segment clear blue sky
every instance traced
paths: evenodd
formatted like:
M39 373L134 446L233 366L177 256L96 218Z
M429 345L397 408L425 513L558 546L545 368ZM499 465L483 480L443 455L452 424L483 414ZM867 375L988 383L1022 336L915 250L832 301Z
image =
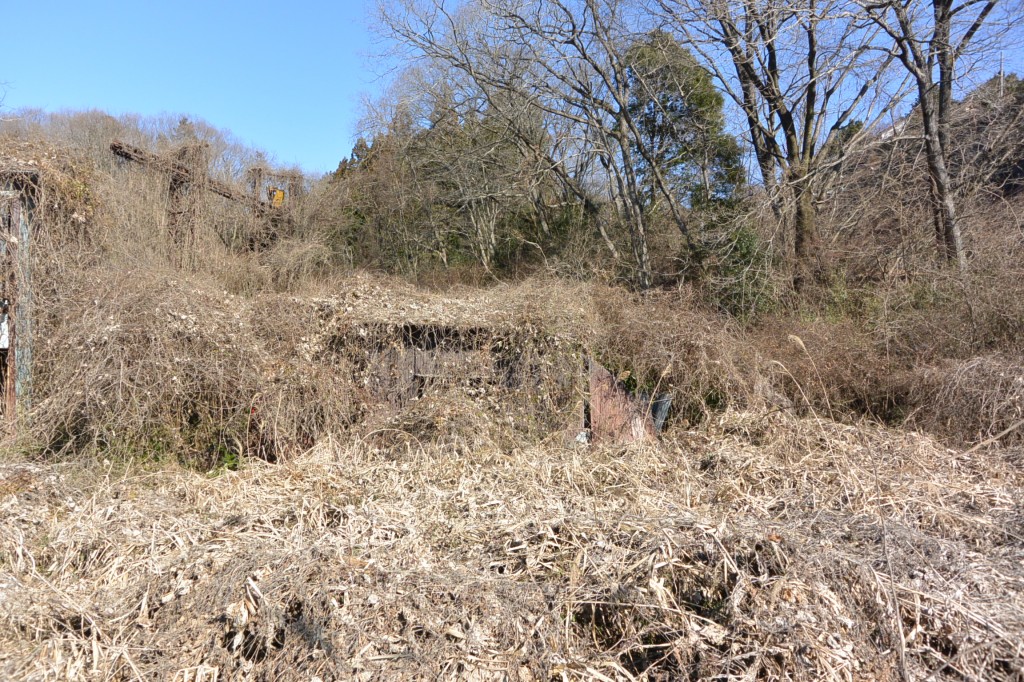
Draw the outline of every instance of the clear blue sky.
M329 172L350 152L364 94L376 95L383 89L385 69L372 55L383 51L369 27L375 0L321 0L302 2L269 2L265 0L91 0L30 0L3 3L0 76L3 109L36 108L48 111L98 109L114 114L135 113L143 115L186 114L231 132L243 143L266 151L280 164L298 164L308 172ZM1024 51L1015 45L1006 52L1007 70L1020 72Z
M363 94L381 90L383 69L373 63L372 54L380 49L369 29L373 0L345 0L309 2L268 2L264 0L76 1L3 2L0 71L5 111L36 107L47 111L101 109L113 114L187 114L233 133L241 142L265 150L281 164L295 163L312 173L331 170L350 152Z

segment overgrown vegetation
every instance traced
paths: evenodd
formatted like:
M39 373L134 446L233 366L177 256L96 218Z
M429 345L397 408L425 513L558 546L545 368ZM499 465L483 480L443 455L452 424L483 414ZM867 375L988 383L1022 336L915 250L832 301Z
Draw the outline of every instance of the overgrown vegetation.
M644 3L487 0L444 14L441 4L402 2L390 8L385 27L418 57L368 115L365 140L326 178L302 177L198 121L23 112L0 121L0 162L38 171L32 248L34 329L33 400L5 434L0 480L0 676L16 679L648 679L1019 680L1024 673L1024 555L1020 444L1024 438L1024 145L1021 81L1001 74L951 100L936 82L933 113L902 99L914 57L876 51L885 41L932 35L921 5ZM598 360L635 396L671 395L668 423L659 440L620 448L586 441L587 361ZM978 44L956 25L957 43L989 48L1001 31L994 4L978 23ZM144 167L111 155L116 139L168 161ZM794 36L817 36L821 59L809 62ZM284 206L274 209L266 190L288 181ZM936 187L935 158L944 166L946 188Z

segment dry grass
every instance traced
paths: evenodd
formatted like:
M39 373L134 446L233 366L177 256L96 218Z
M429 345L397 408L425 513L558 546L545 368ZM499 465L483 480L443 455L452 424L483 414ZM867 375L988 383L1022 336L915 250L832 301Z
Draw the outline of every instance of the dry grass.
M729 412L702 433L689 432L651 449L597 450L553 446L506 449L478 443L399 444L381 449L361 440L328 440L283 465L256 464L212 478L186 470L147 471L136 466L7 464L1 474L0 671L14 679L641 679L1019 679L1024 669L1024 584L1020 470L996 450L957 455L925 437L870 427Z
M1020 463L1014 451L981 448L962 455L916 433L830 421L820 409L801 419L788 412L764 367L776 366L761 333L754 349L744 333L675 292L639 298L606 287L535 280L514 286L433 293L365 274L320 283L329 296L235 295L215 289L218 279L91 267L66 273L60 313L45 318L33 436L0 469L0 676L16 679L566 679L1020 679L1024 672L1024 541ZM573 382L585 352L620 362L699 409L700 429L691 431L681 410L666 440L654 448L600 449L570 444L583 396ZM435 333L440 351L466 363L413 399L394 402L366 382L384 377L372 362L409 353L408 329ZM518 357L520 383L463 381L482 353L487 367ZM807 336L808 374L825 369L817 339Z
M687 290L639 295L600 285L538 279L480 289L450 285L433 293L389 278L337 272L339 258L313 233L291 232L258 254L246 246L263 227L241 208L203 201L190 273L175 271L166 222L166 179L134 167L87 167L67 154L10 144L10 158L46 152L46 227L38 233L35 405L0 458L0 677L15 679L165 679L193 682L233 679L415 679L1024 680L1024 513L1018 432L1002 433L1020 419L1019 308L1015 232L977 255L969 278L903 273L901 261L885 263L886 281L843 310L768 318L750 329L710 312ZM572 443L583 414L583 357L595 356L637 389L673 393L671 428L658 446L601 450ZM929 436L857 422L858 413L892 419L913 407L915 423L964 444L952 451Z
M714 410L754 405L757 366L721 320L692 308L678 296L635 298L606 287L532 280L513 286L431 293L389 279L364 275L334 278L325 286L334 295L304 296L269 293L241 296L217 289L217 280L145 269L93 268L62 273L62 286L39 302L46 314L38 320L36 403L22 432L21 447L50 456L111 456L178 458L205 470L250 454L273 460L293 455L327 436L378 429L402 432L406 423L413 432L437 421L406 415L430 410L414 403L430 396L436 413L448 402L470 405L449 420L449 429L479 413L493 442L534 442L578 431L582 418L584 356L596 355L618 371L629 368L636 386L674 394L679 422L701 420Z
M64 280L73 287L61 293L60 305L43 307L49 314L39 321L41 341L36 344L36 403L21 434L22 445L51 456L83 456L94 450L136 457L179 457L209 469L226 452L275 457L309 445L329 418L343 423L349 386L330 383L323 371L315 372L295 351L301 329L312 327L312 315L273 315L280 300L253 301L147 270L91 270L86 281ZM322 409L314 415L308 407L313 395L317 395ZM277 327L267 327L268 318L281 321Z
M1024 366L1010 356L990 355L959 362L952 362L922 371L915 384L914 402L920 406L913 419L923 427L960 442L979 442L993 437L1002 438L1005 444L1020 444L1024 438Z
M538 363L565 365L549 382L558 384L582 368L579 343L571 334L584 328L572 309L543 317L532 304L545 287L531 286L507 293L503 307L496 292L461 299L421 293L418 297L373 277L352 277L334 282L341 296L313 298L273 294L245 297L214 289L208 281L150 271L91 268L85 273L66 273L59 297L38 306L48 313L38 320L36 403L21 431L20 447L52 456L80 456L99 451L137 457L177 457L208 470L226 454L277 459L305 449L326 435L339 432L388 406L388 395L368 388L367 356L378 356L402 345L403 328L412 325L447 330L467 329L480 337L481 353L492 355L496 348L508 357L519 384L525 373L543 371ZM469 386L437 386L448 398L466 397ZM580 396L571 394L560 401L569 412ZM451 371L456 379L466 368L453 367ZM547 301L558 292L549 285ZM545 393L538 385L531 395Z

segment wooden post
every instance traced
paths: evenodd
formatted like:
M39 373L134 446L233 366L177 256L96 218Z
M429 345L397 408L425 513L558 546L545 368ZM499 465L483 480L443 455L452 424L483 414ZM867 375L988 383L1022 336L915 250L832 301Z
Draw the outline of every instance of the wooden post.
M259 210L255 210L250 213L251 220L246 241L247 250L254 251L260 250L261 246L265 241L268 227L265 214ZM247 175L248 187L251 200L261 205L264 199L263 195L267 171L266 167L259 165L248 168Z
M303 178L299 173L293 172L288 174L287 191L288 189L288 201L293 202L303 195L304 191Z
M13 339L16 350L15 361L15 390L19 411L24 412L31 406L32 388L32 345L33 337L32 320L33 294L31 262L30 200L27 191L23 188L21 203L18 207L16 265L19 280L16 287L17 297L14 302L13 311L15 335Z
M251 198L255 201L259 202L263 200L262 194L265 178L266 169L261 166L253 166L247 172L247 177L249 185L249 190Z
M17 273L17 252L15 234L20 223L20 202L17 191L6 189L0 195L3 205L0 209L2 220L2 235L0 235L0 250L2 250L2 263L5 306L6 338L7 343L5 365L3 372L3 407L5 421L12 431L17 412L17 393L16 388L17 366L15 306L18 280Z
M6 363L3 369L2 401L5 421L12 433L19 418L31 407L32 381L32 318L33 296L30 246L32 234L31 218L34 206L33 191L37 181L36 173L19 172L4 176L0 193L0 266L3 270L3 297L7 302L6 309L7 335Z

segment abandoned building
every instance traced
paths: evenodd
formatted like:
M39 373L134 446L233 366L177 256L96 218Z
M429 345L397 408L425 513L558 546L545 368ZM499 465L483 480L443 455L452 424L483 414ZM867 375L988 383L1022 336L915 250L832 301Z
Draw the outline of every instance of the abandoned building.
M566 437L582 443L624 444L656 439L665 424L671 405L671 394L631 391L590 354L585 326L559 322L532 320L521 311L504 309L490 301L447 300L430 296L392 301L371 291L349 300L322 302L324 324L309 348L318 358L343 364L360 394L360 421L375 414L399 414L420 400L438 396L466 399L522 431L540 435L563 432Z

